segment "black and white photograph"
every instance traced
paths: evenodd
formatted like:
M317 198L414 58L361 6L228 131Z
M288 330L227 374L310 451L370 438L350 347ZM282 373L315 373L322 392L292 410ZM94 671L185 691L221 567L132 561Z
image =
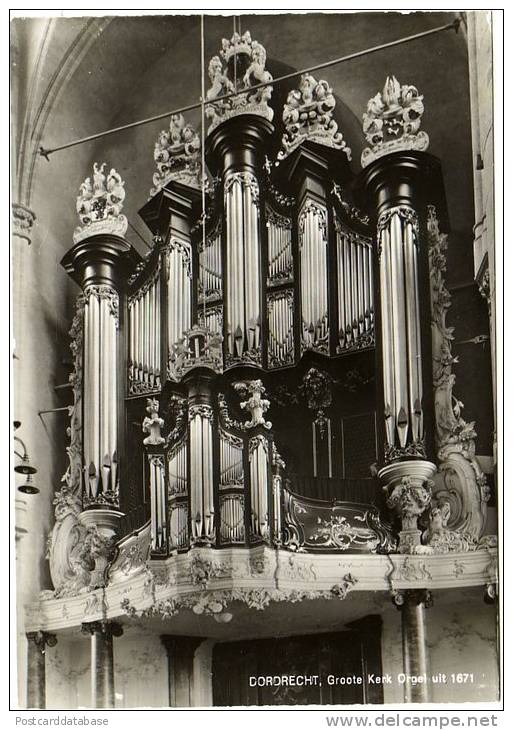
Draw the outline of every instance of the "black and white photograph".
M10 11L10 362L12 386L8 441L11 445L11 710L90 712L115 719L107 710L324 708L328 726L347 710L500 707L505 697L501 666L502 452L501 312L502 220L497 211L497 95L501 95L502 10L118 10ZM208 724L193 712L190 727Z

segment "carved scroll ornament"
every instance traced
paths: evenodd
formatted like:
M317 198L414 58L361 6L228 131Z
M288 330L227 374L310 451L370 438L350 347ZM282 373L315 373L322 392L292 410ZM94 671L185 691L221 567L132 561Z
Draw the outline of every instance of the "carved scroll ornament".
M462 416L463 404L453 393L456 377L451 368L458 360L452 353L453 328L446 325L446 317L451 304L451 295L445 286L446 256L448 236L440 231L435 206L428 206L428 233L431 295L433 376L436 428L437 455L439 463L433 492L437 500L444 500L450 507L448 527L477 539L482 535L486 518L486 504L490 495L486 479L475 457L475 443L476 435L474 422L466 422Z

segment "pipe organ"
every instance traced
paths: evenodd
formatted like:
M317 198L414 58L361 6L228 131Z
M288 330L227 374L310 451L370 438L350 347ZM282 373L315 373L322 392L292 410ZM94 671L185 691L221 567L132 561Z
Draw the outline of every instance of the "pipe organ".
M381 215L378 222L382 327L381 333L383 358L384 406L386 440L389 449L396 447L405 448L408 440L421 446L423 441L422 380L418 270L418 221L414 209L403 206L391 208Z
M130 394L142 393L160 390L161 384L161 299L160 266L157 266L154 273L139 291L128 300L128 309L129 347L128 362L129 370L128 381Z
M267 440L264 435L259 434L251 438L249 445L250 483L251 505L251 522L252 534L256 539L261 538L266 538L269 530L269 482L270 474L269 451L269 445Z
M264 86L249 95L245 88L269 78L263 68L255 78L255 44L236 34L213 60L212 73L221 65L229 82L239 93L227 100L213 85L205 108L211 123L204 145L179 114L157 140L158 184L139 213L155 237L151 250L142 258L124 238L128 223L121 212L125 184L113 169L106 180L103 164L82 186L77 207L83 226L76 229L75 244L62 262L83 289L83 431L81 442L83 510L123 510L130 458L137 452L145 474L138 499L151 505L151 552L157 557L199 545L213 546L283 544L284 493L289 491L286 462L277 453L287 449L303 470L308 452L310 474L296 473L297 485L313 480L344 485L341 422L351 415L356 387L366 389L366 412L378 412L378 474L388 493L393 493L401 479L429 478L435 467L430 461L433 411L431 381L422 360L431 357L422 312L428 290L424 211L442 189L433 158L418 149L395 150L395 138L383 143L374 129L382 130L397 111L387 90L382 104L392 104L381 124L373 120L377 107L369 106L365 130L372 147L363 153L364 170L356 178L348 163L352 154L332 116L336 101L327 82L305 75L287 99L283 113L282 149L270 163L276 129L275 111L269 106L272 90ZM135 441L133 424L148 395L150 416L140 424L147 438ZM202 195L201 154L212 176ZM248 410L251 417L243 423L233 415L238 406ZM234 404L234 392L248 391L245 402ZM184 402L181 415L173 412L173 398ZM403 109L414 103L415 94L402 99ZM263 417L270 405L274 408L273 423ZM288 433L289 445L280 443L281 431Z
M327 246L328 238L326 209L307 197L300 212L298 226L301 279L301 347L302 351L311 349L323 353L329 353L329 321L328 298L328 259Z
M85 301L84 312L84 330L85 356L83 361L84 373L84 410L85 414L84 443L84 504L117 503L118 478L117 459L118 447L117 404L118 400L117 379L118 314L119 304L118 294L109 286L89 285L84 292Z
M268 364L269 368L281 367L294 364L295 357L294 332L294 289L286 289L278 292L271 292L268 296Z
M168 485L170 549L182 549L188 547L189 541L188 512L188 464L189 458L187 440L185 435L168 451Z
M292 226L291 219L277 213L270 205L266 205L266 220L268 243L268 264L267 285L270 286L293 282Z
M167 553L168 541L168 514L164 464L164 460L161 455L151 454L148 456L149 474L149 485L151 509L151 527L152 551L156 553Z
M241 360L246 352L256 364L262 362L260 353L262 332L261 299L261 256L259 214L259 188L257 180L251 173L237 173L229 174L225 182L226 240L226 260L227 264L226 285L226 324L227 358L229 362Z
M222 301L222 240L221 227L218 223L218 225L212 234L206 238L205 242L200 242L198 248L199 269L198 280L198 302L201 304L211 301Z
M352 349L373 344L374 320L373 267L373 252L371 239L360 235L345 227L335 217L337 270L338 334L337 352L341 353Z
M190 498L192 541L211 543L214 539L214 484L213 461L213 440L212 427L213 413L211 407L203 405L193 406L189 409L190 474L190 483L191 487Z
M190 329L192 322L192 292L191 247L189 241L172 236L167 249L166 257L167 279L167 320L168 324L167 339L170 348L181 340L183 333Z

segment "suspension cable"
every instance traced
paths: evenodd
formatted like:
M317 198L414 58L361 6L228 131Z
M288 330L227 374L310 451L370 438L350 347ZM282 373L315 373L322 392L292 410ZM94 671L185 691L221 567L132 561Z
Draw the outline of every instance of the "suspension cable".
M418 33L331 60L297 71L286 74L269 81L260 83L245 89L245 93L251 93L264 87L274 86L278 83L351 60L422 38L447 30L453 29L457 32L461 23L461 18L457 18L453 22ZM171 116L204 107L204 101L199 101L149 118L143 119L72 141L50 149L46 149L40 145L39 154L49 161L49 156L56 152L123 131L155 122ZM212 103L228 100L240 93L235 91L215 98Z
M203 250L205 250L206 242L205 238L206 228L206 176L205 153L205 45L204 22L204 15L201 14L200 22L201 36L201 61L200 65L201 69L201 183L202 205L202 242ZM203 290L203 326L207 328L206 315L206 308L207 292L205 287Z

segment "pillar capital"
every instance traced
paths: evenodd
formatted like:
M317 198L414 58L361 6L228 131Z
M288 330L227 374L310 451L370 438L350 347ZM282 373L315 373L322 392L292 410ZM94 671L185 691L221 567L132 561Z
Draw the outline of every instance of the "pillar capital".
M61 262L67 273L84 289L89 285L104 285L111 286L117 291L121 288L122 282L135 267L140 258L129 242L122 237L117 235L105 233L91 236L79 241L66 253Z
M51 647L56 646L57 642L57 638L55 634L49 633L41 630L33 632L27 632L26 636L28 641L33 643L38 650L43 654L45 653L46 646Z
M101 634L106 638L115 637L121 637L123 634L123 629L122 625L116 622L106 621L96 621L92 622L81 623L81 632L86 635Z
M226 174L243 171L254 172L262 167L264 159L265 140L274 133L274 127L272 123L263 117L249 114L231 118L222 123L206 138L206 156L207 162L213 174Z
M193 707L194 671L194 654L199 645L203 642L204 638L200 637L161 635L161 640L166 650L168 659L169 691L169 706L174 707Z
M12 203L12 232L13 236L23 239L30 245L33 225L36 219L36 214L26 206L19 203Z
M193 655L199 645L205 640L204 637L179 636L173 635L161 635L160 639L168 654L183 656Z
M393 591L391 595L392 600L397 609L400 610L406 605L410 605L417 606L422 605L426 608L431 608L433 605L433 596L432 592L426 589L407 589L405 590L401 590Z
M430 153L414 151L401 151L382 156L370 164L360 174L357 182L356 191L358 201L362 208L371 210L376 219L389 208L397 206L408 206L417 209L426 202L433 202L445 212L445 203L443 199L443 184L440 161Z

